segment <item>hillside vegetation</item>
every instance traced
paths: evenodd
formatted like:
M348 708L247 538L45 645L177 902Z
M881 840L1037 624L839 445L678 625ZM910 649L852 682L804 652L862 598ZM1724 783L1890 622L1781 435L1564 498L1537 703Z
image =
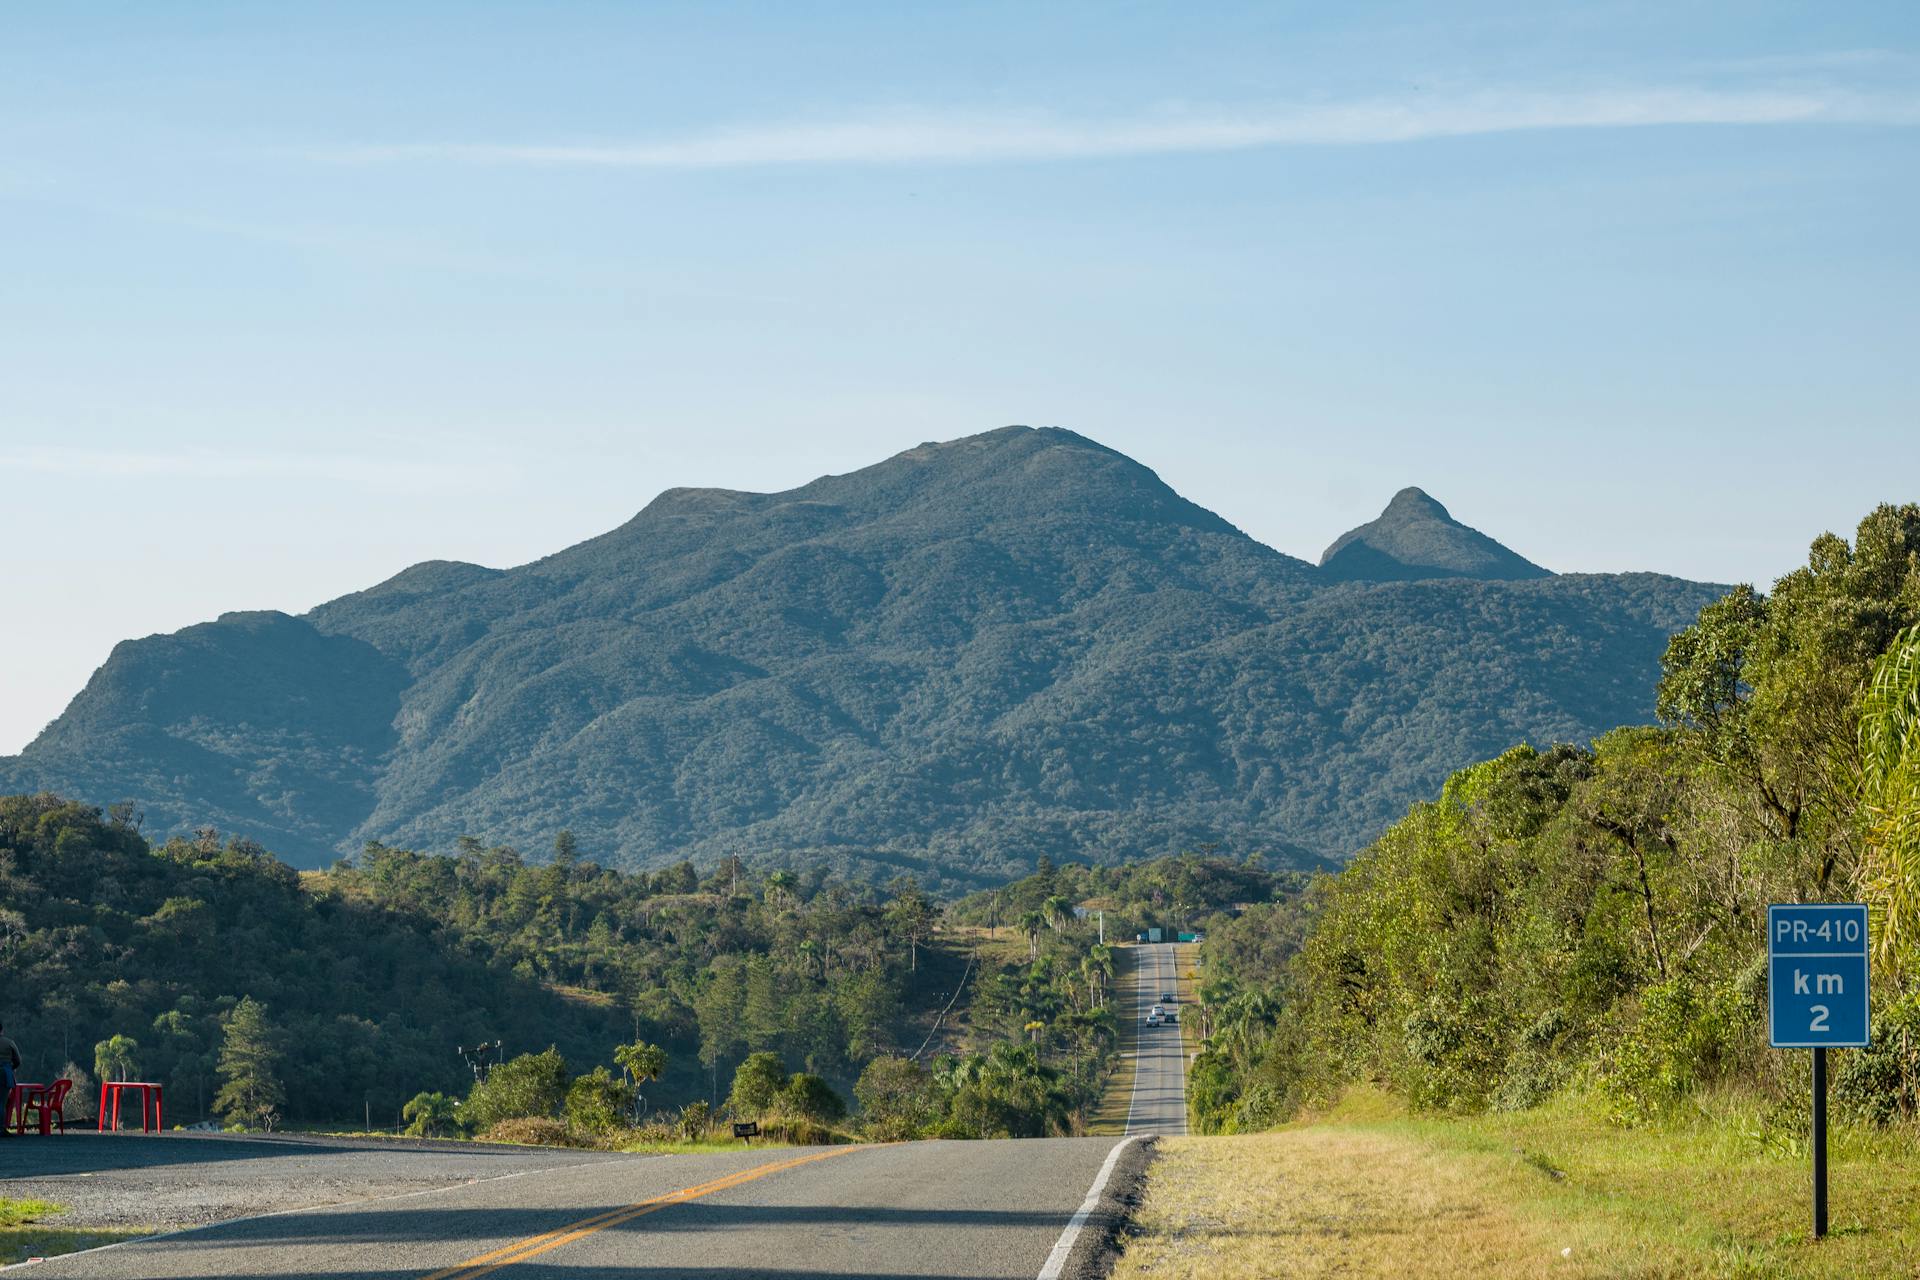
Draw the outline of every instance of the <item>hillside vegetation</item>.
M1419 1110L1454 1113L1520 1110L1560 1096L1619 1126L1654 1125L1734 1096L1757 1150L1804 1140L1809 1095L1807 1054L1767 1048L1764 920L1768 902L1867 900L1876 942L1872 1048L1834 1053L1834 1096L1842 1116L1914 1135L1920 1068L1920 655L1920 506L1881 507L1862 520L1853 543L1829 534L1766 595L1741 587L1709 605L1667 645L1657 690L1660 726L1617 730L1588 745L1522 746L1457 773L1337 875L1317 881L1300 908L1218 931L1207 943L1207 1048L1192 1072L1195 1118L1209 1131L1259 1130L1362 1082L1379 1083Z
M161 1081L175 1122L328 1125L452 1133L509 1125L497 1135L522 1140L599 1142L696 1136L722 1112L814 1135L846 1125L884 1136L1031 1136L1078 1131L1098 1098L1120 1037L1107 1000L1118 961L1073 907L1087 891L1104 891L1113 927L1194 918L1289 891L1296 879L1219 857L1190 855L1122 869L1047 868L963 908L954 921L910 879L878 889L813 873L759 872L727 859L703 875L688 861L637 874L598 867L563 830L544 865L469 839L453 855L427 855L376 844L325 872L298 873L253 843L206 830L150 845L125 807L108 813L46 795L0 798L0 960L8 978L7 1031L22 1047L27 1078L117 1076ZM498 1043L488 1088L478 1088L459 1048ZM70 1107L82 1115L91 1096L84 1082Z
M764 867L821 865L876 884L910 872L931 890L977 888L1030 870L1040 858L1120 863L1212 841L1301 867L1344 857L1456 768L1519 739L1580 741L1615 724L1647 721L1660 646L1718 590L1651 574L1553 576L1456 521L1426 495L1404 495L1320 568L1262 546L1124 456L1067 431L1014 428L912 450L877 465L777 494L670 489L618 530L511 571L432 561L300 616L249 612L120 645L66 711L21 756L0 762L0 790L49 791L104 805L130 799L163 837L208 824L254 839L300 866L321 867L370 840L449 853L461 836L538 852L567 826L608 865L640 869L738 855Z

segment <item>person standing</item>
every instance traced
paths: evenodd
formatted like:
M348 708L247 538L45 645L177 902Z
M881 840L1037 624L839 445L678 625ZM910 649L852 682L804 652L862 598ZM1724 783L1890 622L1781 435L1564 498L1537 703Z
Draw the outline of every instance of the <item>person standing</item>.
M11 1124L14 1120L13 1090L21 1060L17 1046L14 1041L5 1034L4 1024L0 1024L0 1098L5 1098L5 1114L0 1119L0 1137L12 1136Z

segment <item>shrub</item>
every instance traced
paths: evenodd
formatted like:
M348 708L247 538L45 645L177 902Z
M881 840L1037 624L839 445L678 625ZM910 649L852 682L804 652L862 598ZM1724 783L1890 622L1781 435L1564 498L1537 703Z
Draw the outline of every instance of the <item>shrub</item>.
M566 1100L569 1074L567 1064L554 1047L539 1054L524 1054L494 1068L484 1080L477 1081L460 1109L460 1119L475 1130L488 1130L503 1120L536 1117L552 1117Z
M614 1076L603 1066L574 1079L566 1095L565 1108L569 1124L586 1133L606 1133L625 1122L633 1110L636 1094L634 1087Z
M1898 1120L1908 1120L1920 1113L1920 994L1911 994L1880 1011L1874 1020L1872 1045L1842 1054L1834 1078L1834 1098L1839 1107L1852 1115L1880 1126Z
M579 1145L564 1123L549 1117L534 1117L529 1116L503 1119L486 1128L479 1136L481 1141L527 1145L565 1147Z
M705 1100L699 1100L689 1104L681 1110L676 1122L680 1136L687 1141L696 1141L706 1136L711 1125L711 1107Z
M757 1052L748 1056L737 1068L727 1102L728 1109L737 1117L757 1118L767 1113L772 1107L776 1098L788 1084L789 1076L779 1055L769 1052Z
M903 1057L885 1055L869 1063L854 1086L854 1095L860 1106L868 1135L883 1141L898 1141L916 1137L938 1112L938 1100L932 1078L919 1063Z
M794 1074L776 1097L774 1109L788 1124L797 1141L818 1141L827 1137L831 1126L845 1118L847 1111L846 1103L824 1078L813 1074Z
M1286 1101L1282 1094L1272 1086L1264 1083L1255 1083L1238 1101L1233 1111L1232 1131L1238 1133L1252 1133L1270 1129L1286 1118L1287 1112Z

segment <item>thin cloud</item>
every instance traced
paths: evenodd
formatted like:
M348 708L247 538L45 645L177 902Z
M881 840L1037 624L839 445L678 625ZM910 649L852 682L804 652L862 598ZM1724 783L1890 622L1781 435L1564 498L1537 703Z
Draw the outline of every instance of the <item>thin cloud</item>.
M57 447L39 447L0 452L0 471L96 479L114 478L142 481L203 481L285 479L330 483L379 493L490 489L500 487L507 477L502 469L454 459L405 459L335 454L247 455L195 451L165 452Z
M1805 88L1745 91L1681 88L1550 94L1422 95L1208 114L1188 113L1116 122L1075 122L1031 116L959 116L900 111L878 118L799 126L745 127L648 141L551 144L409 144L368 146L327 153L332 158L374 162L419 160L498 164L681 170L793 165L876 165L1039 161L1234 151L1268 147L1374 145L1525 131L1673 126L1861 123L1906 126L1920 123L1920 98Z

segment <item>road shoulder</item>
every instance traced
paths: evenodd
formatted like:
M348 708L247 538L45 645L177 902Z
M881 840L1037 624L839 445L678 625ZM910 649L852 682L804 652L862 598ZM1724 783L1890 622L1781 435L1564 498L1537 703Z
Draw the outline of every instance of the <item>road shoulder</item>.
M1104 1280L1113 1273L1120 1256L1122 1235L1141 1207L1159 1139L1150 1136L1127 1142L1061 1273L1064 1280Z

